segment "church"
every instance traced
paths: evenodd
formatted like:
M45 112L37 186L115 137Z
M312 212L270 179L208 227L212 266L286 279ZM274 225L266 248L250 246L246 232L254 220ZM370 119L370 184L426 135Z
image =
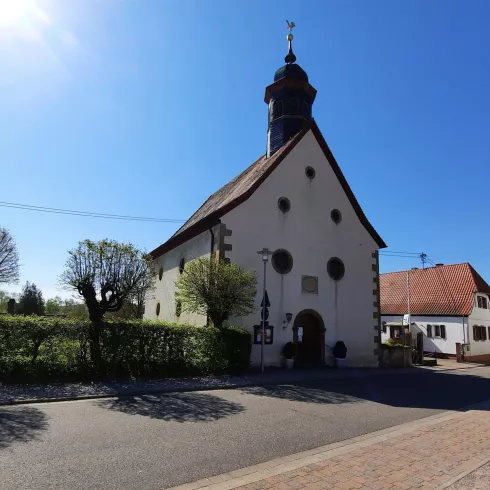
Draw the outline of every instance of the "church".
M175 297L175 283L189 261L199 257L214 257L218 260L230 261L258 273L256 311L247 317L229 318L227 324L243 327L250 331L254 340L251 357L252 366L260 364L262 348L260 335L263 270L262 257L256 253L266 247L271 253L266 264L268 311L264 350L265 366L281 365L283 346L288 342L296 342L296 362L308 365L332 364L332 349L337 341L343 341L347 349L346 363L350 366L377 366L380 346L379 273L378 250L387 246L364 214L327 143L312 116L312 111L317 91L310 83L307 74L297 63L292 47L293 38L290 24L289 49L284 65L275 72L273 83L265 88L265 101L268 107L266 152L240 174L208 198L177 232L151 253L157 273L155 288L147 299L144 318L205 326L207 321L206 316L181 312Z

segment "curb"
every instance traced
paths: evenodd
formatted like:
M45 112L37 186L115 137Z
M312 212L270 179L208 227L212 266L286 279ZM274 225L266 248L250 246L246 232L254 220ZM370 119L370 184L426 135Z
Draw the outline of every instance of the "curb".
M373 444L382 443L390 439L410 432L425 426L429 426L457 418L464 412L471 410L488 410L490 406L490 398L481 402L466 406L458 410L451 410L369 433L297 453L287 456L277 458L261 463L220 474L203 478L199 480L182 484L172 487L167 490L231 490L246 485L255 483L265 479L321 461L327 460L349 452L358 448L367 447ZM443 490L490 461L490 456L473 466L434 490Z
M386 370L378 368L359 372L353 375L348 375L349 370L342 371L346 375L332 375L335 371L327 371L325 375L321 375L313 379L306 379L262 380L258 378L253 380L245 380L220 384L219 380L213 385L178 386L170 387L139 389L129 392L117 391L113 393L106 393L82 395L75 395L28 398L23 399L13 398L4 401L0 401L0 406L10 406L43 403L49 403L91 400L109 398L138 396L156 394L222 390L228 390L247 387L254 387L301 383L304 384L310 384L331 379L335 380L342 379L355 379L365 377L379 376L436 374L439 372L458 371L462 368L436 370L423 368L411 367L413 368Z
M448 482L436 488L435 490L444 490L465 477L479 468L490 462L490 457L487 458L477 463L469 469L461 473L452 479Z

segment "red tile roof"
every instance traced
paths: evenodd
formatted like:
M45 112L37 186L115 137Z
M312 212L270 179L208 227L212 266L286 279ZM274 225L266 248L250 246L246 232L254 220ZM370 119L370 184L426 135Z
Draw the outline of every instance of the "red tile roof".
M359 219L381 249L387 246L367 219L339 167L332 153L315 122L305 125L304 129L295 136L271 157L262 156L244 171L208 198L204 203L168 241L151 252L151 255L155 258L169 251L206 230L218 224L221 217L248 199L297 144L307 132L311 129L345 192Z
M410 304L411 314L422 315L469 315L472 310L474 299L474 292L480 292L490 294L490 287L468 262L460 264L435 266L425 269L413 269L409 271L410 281ZM396 315L407 314L407 271L380 274L380 300L381 314L387 315L391 314Z

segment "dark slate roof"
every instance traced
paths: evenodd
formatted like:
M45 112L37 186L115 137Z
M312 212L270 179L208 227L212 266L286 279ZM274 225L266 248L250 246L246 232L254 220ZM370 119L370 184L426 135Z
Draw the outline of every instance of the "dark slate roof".
M424 269L413 269L409 271L410 277L410 311L412 315L441 315L456 316L469 315L472 311L475 292L490 294L490 287L469 263L448 265L441 265ZM408 306L407 295L407 271L380 274L380 300L381 314L388 315L399 315L406 314Z
M171 250L208 229L218 224L221 217L248 199L255 191L297 144L307 132L311 129L324 152L331 166L361 222L381 249L387 246L368 221L340 169L335 159L315 122L311 121L303 129L272 156L268 158L264 154L244 171L208 198L204 203L169 240L150 253L155 258Z
M287 64L279 68L275 73L274 78L274 82L284 78L289 78L298 80L308 82L308 77L305 71L297 64Z

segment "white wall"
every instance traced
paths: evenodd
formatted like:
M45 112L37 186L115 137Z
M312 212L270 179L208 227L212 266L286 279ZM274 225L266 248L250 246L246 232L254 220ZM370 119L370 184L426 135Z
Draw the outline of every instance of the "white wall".
M490 326L490 309L485 309L477 307L476 296L479 295L486 297L488 303L488 295L479 293L475 294L475 299L473 309L469 317L468 324L470 344L470 355L474 356L481 355L490 355L490 344L488 327ZM487 341L475 341L473 337L473 325L485 326L487 335Z
M412 338L416 337L417 332L421 331L424 335L424 351L442 353L456 355L456 343L464 343L464 339L467 333L463 333L463 323L466 327L467 322L465 318L461 317L440 316L423 316L411 315L411 328ZM427 338L427 324L432 325L432 335L435 335L434 325L445 325L446 329L446 339L438 338ZM381 322L401 322L403 319L403 315L381 315ZM387 332L381 334L381 338L382 342L386 342L390 337L389 328L387 328Z
M302 309L315 309L323 318L326 329L326 343L332 347L337 340L345 340L351 365L377 365L377 358L374 353L377 319L373 318L376 285L373 279L376 275L372 268L375 261L371 254L379 247L360 222L324 155L313 134L309 132L247 201L224 216L221 221L233 232L226 242L232 244L232 251L226 253L231 260L247 268L257 270L259 276L256 312L246 318L230 319L230 323L240 324L252 331L252 325L260 323L260 307L262 283L262 262L256 251L266 247L273 251L280 248L288 250L292 255L294 263L291 273L280 275L268 263L267 288L271 303L269 323L275 326L273 345L265 346L267 364L276 364L280 361L282 346L293 339L294 318ZM326 271L327 261L332 257L338 257L344 262L346 270L344 278L337 282L331 279ZM319 276L319 294L302 293L301 280L303 275ZM282 195L291 201L291 210L284 215L278 208L277 201ZM330 219L330 211L335 208L342 212L342 222L337 225ZM316 171L316 176L312 181L305 176L305 166L312 166ZM252 362L259 363L260 346L253 346ZM287 312L294 314L291 322L284 331L282 324ZM372 198L377 199L377 192L373 189Z
M157 274L154 291L148 294L146 301L144 318L151 320L160 320L198 325L205 325L207 320L205 315L182 313L178 319L175 314L175 282L179 276L179 264L182 257L186 263L196 258L204 256L210 256L211 250L211 234L208 230L188 241L180 246L157 258L154 262L155 273ZM158 275L161 266L165 270L161 281L159 280ZM156 314L156 307L158 302L160 302L160 313L158 318Z

